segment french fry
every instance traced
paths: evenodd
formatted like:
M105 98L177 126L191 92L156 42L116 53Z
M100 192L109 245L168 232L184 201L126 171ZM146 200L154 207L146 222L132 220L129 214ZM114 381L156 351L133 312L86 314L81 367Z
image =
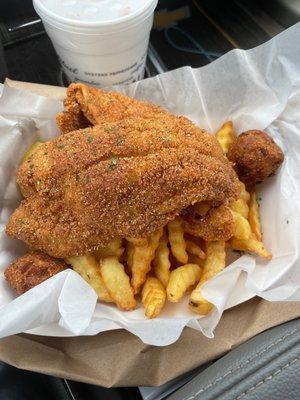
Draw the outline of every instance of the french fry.
M239 198L243 200L247 203L248 203L250 199L250 195L248 191L247 191L244 183L240 181L239 182L238 184L240 189Z
M189 306L191 310L192 311L198 314L203 315L207 315L213 308L213 304L208 301L204 298L201 292L202 283L198 288L198 284L197 286L193 291L191 294L189 301Z
M168 225L168 229L169 241L171 248L171 250L176 259L180 262L184 264L188 263L188 255L186 251L186 243L184 237L184 233L183 226L181 218L177 218L174 220L169 222Z
M225 241L215 241L213 242L206 242L206 258L204 266L203 273L201 280L207 280L211 279L215 276L225 268L225 259L226 255L225 250Z
M236 201L231 202L230 207L233 217L235 224L235 228L234 237L240 240L246 240L250 238L251 232L251 228L247 218L248 218L249 212L248 202L250 198L249 194L246 190L244 183L239 180L239 184L240 190L239 197Z
M261 226L259 214L259 206L257 200L255 191L250 194L249 211L249 223L252 231L255 237L258 241L261 241L262 237Z
M202 271L201 267L196 264L187 264L172 270L167 288L167 296L169 301L174 302L178 302L189 288L194 285L199 281Z
M136 302L134 296L133 290L130 284L130 280L127 274L125 273L124 266L119 262L117 257L109 257L101 259L100 264L100 268L102 277L106 287L111 297L118 307L123 310L132 310L136 308Z
M251 235L251 228L249 223L247 219L245 218L240 214L236 212L231 210L233 217L235 225L235 231L233 236L238 239L245 240L249 239Z
M122 246L122 239L113 239L107 246L100 248L96 251L94 253L97 259L106 258L106 257L115 256L119 258L123 253L124 252L124 248Z
M76 272L94 289L98 296L99 300L107 302L112 302L113 300L108 291L102 278L99 264L93 255L89 254L84 256L71 257L66 260L67 263L71 264L75 272Z
M201 292L201 289L203 285L207 280L211 279L215 276L225 268L225 241L217 241L215 242L206 242L206 258L201 278L196 288L192 292L190 296L189 303L190 309L194 312L198 314L205 315L210 312L213 307L213 305L204 298Z
M240 198L236 200L232 202L231 202L230 206L231 210L236 212L243 216L244 218L248 219L249 212L249 208L247 204L244 199Z
M196 256L200 259L205 259L206 257L205 253L201 248L201 247L197 245L197 244L192 241L188 240L186 240L186 249L188 253Z
M43 144L43 142L37 141L36 141L29 147L23 156L22 163L29 159L30 156L35 153L35 152L39 146Z
M174 256L170 250L169 259L171 264L171 268L170 269L172 270L181 266L182 266L182 262L181 264Z
M189 253L188 263L191 264L196 264L200 266L202 268L204 267L205 259L201 259L197 256Z
M140 246L144 246L148 244L149 243L149 239L147 238L140 238L126 237L126 239L128 242L134 244L132 245Z
M160 241L155 253L155 256L153 261L154 269L154 275L159 279L162 284L166 287L168 283L170 275L170 270L171 264L169 259L169 255L168 240L167 238L164 234L160 239Z
M164 306L166 299L166 291L163 285L160 280L154 277L148 277L145 282L142 291L142 302L145 308L145 314L147 318L154 318L158 316L162 310Z
M130 272L131 273L132 273L133 257L135 249L135 245L131 242L127 242L126 246L127 262L128 268Z
M134 294L138 294L139 290L144 283L146 279L147 274L151 268L151 263L154 258L156 250L159 244L159 240L163 233L163 229L160 229L152 234L147 245L139 246L134 246L132 253L128 261L128 265L132 275L131 282L134 292Z
M232 121L226 121L216 133L216 137L224 153L227 154L231 146L235 140L235 137L233 129L233 125Z
M246 240L239 240L235 238L231 238L228 243L229 243L230 248L236 250L250 252L256 254L261 257L269 260L272 259L272 254L267 250L262 242L257 240L254 235L255 234L251 234L250 238Z

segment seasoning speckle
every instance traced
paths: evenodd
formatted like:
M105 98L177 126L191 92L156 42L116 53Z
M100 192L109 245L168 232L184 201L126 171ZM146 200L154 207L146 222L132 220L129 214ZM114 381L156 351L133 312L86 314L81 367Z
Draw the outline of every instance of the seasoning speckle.
M27 175L29 176L27 177L32 177L33 173L33 164L30 164L28 170Z
M114 156L112 158L111 156L110 164L108 166L108 170L112 171L113 170L115 169L118 163L118 157Z
M122 138L118 138L115 143L117 146L123 145L124 143L124 139Z
M105 133L111 134L116 133L116 129L117 131L116 127L105 127L104 130Z

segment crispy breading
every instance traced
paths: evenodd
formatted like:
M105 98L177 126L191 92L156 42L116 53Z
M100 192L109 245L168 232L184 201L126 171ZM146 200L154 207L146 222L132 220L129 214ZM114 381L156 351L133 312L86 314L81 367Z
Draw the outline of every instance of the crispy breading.
M62 133L71 132L80 129L86 128L93 125L89 121L84 115L81 109L81 106L77 103L67 99L64 103L65 108L69 111L58 114L57 119L57 124Z
M21 257L8 266L4 273L6 279L13 289L19 294L23 293L34 287L58 273L68 268L68 265L62 260L53 258L42 252L32 252Z
M226 241L230 239L234 234L235 226L234 220L231 212L228 206L223 204L217 207L212 207L203 217L197 213L197 205L188 207L183 213L184 225L184 230L191 235L198 236L208 241L214 241L221 240Z
M245 183L248 188L253 188L256 183L261 182L268 177L274 174L284 160L284 155L281 149L267 133L257 130L251 130L240 134L232 145L228 153L228 157L234 164L235 168L240 180Z
M20 168L18 175L18 183L26 197L10 219L7 228L7 233L55 257L65 258L70 256L81 255L106 245L111 239L129 237L146 237L176 217L184 208L199 201L223 202L227 199L237 197L237 179L231 165L225 157L214 136L202 131L185 118L174 116L154 106L149 106L136 102L136 109L153 108L158 113L145 111L145 116L136 115L115 123L109 123L65 134L54 140L41 145L36 151ZM109 95L101 91L106 107L110 108Z
M85 85L81 83L70 84L67 91L67 96L64 102L64 111L58 114L56 120L58 126L62 133L67 133L81 128L85 128L90 125L101 125L105 123L122 121L125 118L135 117L153 120L154 119L160 119L168 113L161 108L148 102L138 101L134 99L117 92L108 92Z

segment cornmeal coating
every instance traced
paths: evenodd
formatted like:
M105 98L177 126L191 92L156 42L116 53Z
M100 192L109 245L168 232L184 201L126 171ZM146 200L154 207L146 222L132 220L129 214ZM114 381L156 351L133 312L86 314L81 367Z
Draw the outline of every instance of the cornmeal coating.
M12 215L7 226L8 235L22 240L31 246L58 258L81 255L105 245L112 239L117 238L146 236L165 225L185 208L199 201L210 201L221 203L230 198L235 198L237 191L237 180L231 165L223 155L219 145L214 137L202 131L185 118L168 115L161 122L135 118L65 134L54 140L40 145L35 152L20 168L18 174L18 182L25 197L16 211Z
M224 155L215 137L197 127L186 118L175 116L152 104L137 101L116 93L109 93L78 84L69 86L65 112L58 117L65 130L67 125L72 129L88 119L94 126L67 133L49 142L42 144L21 166L18 173L18 183L25 198L9 220L7 227L8 235L22 240L34 248L45 252L53 257L62 258L84 254L98 249L114 239L128 237L145 237L164 226L184 209L198 201L209 201L217 205L236 197L238 190L237 179L231 164ZM78 104L85 113L78 114ZM73 123L67 123L69 117Z
M119 122L126 118L140 118L152 120L156 119L160 120L165 116L169 116L168 112L160 107L148 102L139 101L117 92L107 92L103 90L88 86L81 83L77 83L69 85L66 98L64 102L64 111L58 114L56 120L58 126L62 133L67 133L82 128L95 125L101 125L108 122Z
M192 206L183 211L184 231L192 235L200 237L205 240L210 241L224 240L225 241L229 240L233 236L235 229L235 224L233 219L232 214L228 206L222 204L216 207L212 207L204 216L200 216L195 213Z
M68 266L63 260L55 259L41 252L31 252L21 257L8 266L4 273L6 279L12 288L19 294L23 293L53 276L58 273L68 268Z
M256 183L261 182L268 177L274 174L284 160L284 155L281 149L267 133L257 130L250 130L239 135L231 147L228 153L228 157L234 164L235 168L240 180L245 183L248 188L252 189Z

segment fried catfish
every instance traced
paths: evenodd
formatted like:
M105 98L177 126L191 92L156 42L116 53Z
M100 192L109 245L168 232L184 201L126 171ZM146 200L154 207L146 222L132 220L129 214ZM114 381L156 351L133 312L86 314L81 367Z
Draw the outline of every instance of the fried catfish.
M13 289L19 294L24 293L30 289L69 267L63 260L53 258L41 252L33 252L26 254L15 261L8 266L4 273L6 279Z
M111 94L103 94L104 102L109 110L103 117L101 124L61 135L56 139L41 145L21 166L18 173L18 182L25 198L9 220L7 227L8 235L22 240L34 248L45 252L53 257L64 258L94 251L116 238L147 236L173 219L184 209L197 202L206 201L219 205L237 196L237 179L230 162L225 157L215 138L197 127L186 118L173 116L158 107L129 100L128 109L136 107L136 113L125 112L126 117L115 121L107 115L114 115L113 108L109 101Z

